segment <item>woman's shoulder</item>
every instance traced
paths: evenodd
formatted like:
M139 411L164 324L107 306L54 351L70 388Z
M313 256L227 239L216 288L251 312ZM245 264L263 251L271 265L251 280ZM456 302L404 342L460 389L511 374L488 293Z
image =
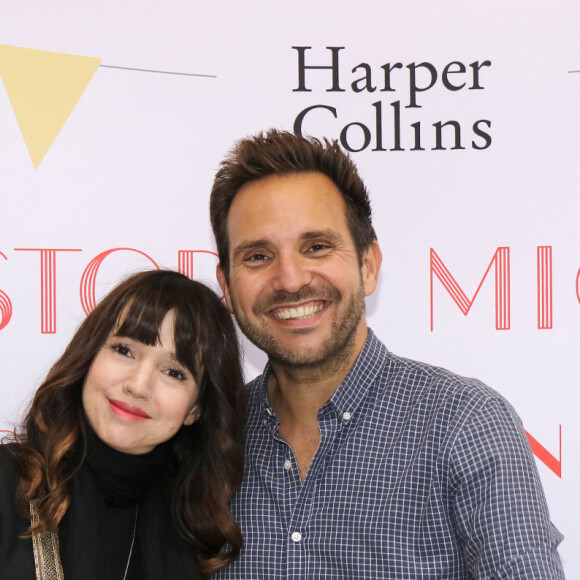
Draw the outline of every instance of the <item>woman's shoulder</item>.
M0 473L3 473L5 469L9 471L17 471L17 464L15 455L16 443L8 442L10 443L0 443Z
M0 485L3 491L7 488L13 488L16 484L18 473L17 461L13 452L16 444L12 443L5 444L0 444Z
M16 443L0 444L0 577L5 578L35 578L34 558L31 538L21 538L26 532L30 523L29 521L20 517L17 513L15 505L15 493L18 477L18 469L16 457L13 452L16 448Z
M7 524L7 520L10 520L15 514L15 494L18 478L18 469L16 459L12 452L11 446L15 444L0 444L0 519L3 529ZM0 532L0 539L4 534Z

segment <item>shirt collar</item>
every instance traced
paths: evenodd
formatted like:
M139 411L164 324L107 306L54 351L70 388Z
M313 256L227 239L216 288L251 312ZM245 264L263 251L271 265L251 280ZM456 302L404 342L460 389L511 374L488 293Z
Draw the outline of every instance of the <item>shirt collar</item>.
M346 421L350 420L358 408L382 367L386 358L388 351L369 327L366 341L355 363L343 381L327 402L321 407L321 413L329 407L333 407L338 415ZM271 371L271 367L268 361L263 373L259 378L260 383L259 387L262 416L272 426L277 425L279 421L270 403L268 393L268 377Z
M366 341L355 363L341 384L324 406L323 410L327 405L334 407L339 416L348 421L360 406L368 391L374 382L383 365L388 352L385 346L378 339L370 328Z

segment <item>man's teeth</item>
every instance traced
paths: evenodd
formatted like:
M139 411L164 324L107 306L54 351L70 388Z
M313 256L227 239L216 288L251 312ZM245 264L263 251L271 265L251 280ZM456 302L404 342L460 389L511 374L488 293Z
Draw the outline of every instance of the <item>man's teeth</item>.
M314 305L301 306L294 308L278 309L271 314L278 319L294 319L303 320L314 316L324 308L322 303Z

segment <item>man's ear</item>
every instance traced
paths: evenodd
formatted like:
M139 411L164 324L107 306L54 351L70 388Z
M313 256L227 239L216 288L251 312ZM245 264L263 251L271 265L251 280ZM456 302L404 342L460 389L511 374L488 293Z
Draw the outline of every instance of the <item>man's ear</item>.
M222 291L225 298L226 305L231 314L233 312L232 303L228 286L226 280L225 272L218 262L216 269L216 275L217 279Z
M365 296L371 295L375 290L378 282L378 278L382 260L382 253L378 243L376 240L364 251L361 271L365 292Z
M201 413L197 404L195 404L186 417L183 423L184 426L189 426L193 424L199 418Z

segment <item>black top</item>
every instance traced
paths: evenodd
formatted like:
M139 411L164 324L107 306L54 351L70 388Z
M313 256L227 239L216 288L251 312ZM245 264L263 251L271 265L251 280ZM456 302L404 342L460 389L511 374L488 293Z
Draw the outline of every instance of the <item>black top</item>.
M164 446L160 446L148 454L139 456L123 454L105 445L95 436L89 440L87 458L72 482L71 503L59 526L59 536L61 560L66 580L122 580L129 555L134 529L135 538L129 571L127 578L133 580L193 580L202 578L194 548L181 537L172 522L168 494L170 479ZM0 578L8 580L33 580L35 576L32 540L19 538L27 529L30 522L15 515L14 494L17 478L17 469L14 459L4 446L0 446ZM137 526L134 518L138 508Z

